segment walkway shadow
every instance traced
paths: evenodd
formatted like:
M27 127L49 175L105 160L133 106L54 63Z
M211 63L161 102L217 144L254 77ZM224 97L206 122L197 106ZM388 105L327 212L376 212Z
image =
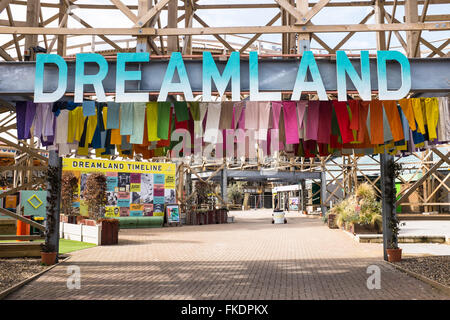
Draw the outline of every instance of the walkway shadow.
M67 262L41 277L38 281L34 281L8 297L8 299L27 298L32 300L36 297L48 299L171 299L222 299L226 300L247 299L403 299L446 299L446 297L433 290L427 285L396 270L379 259L298 259L290 260L261 261L257 260L245 261L155 261L139 262L131 261L105 262L76 262L81 271L81 290L68 290L66 284L67 279L66 266L72 263ZM378 290L370 290L367 286L367 268L370 264L380 266L382 278L382 287ZM42 293L44 288L50 289Z

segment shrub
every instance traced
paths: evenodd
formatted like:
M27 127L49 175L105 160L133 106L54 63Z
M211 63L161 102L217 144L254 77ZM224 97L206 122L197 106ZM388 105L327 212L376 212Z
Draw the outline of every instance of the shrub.
M381 203L377 201L375 192L372 186L367 183L362 183L356 190L355 194L349 196L332 208L330 212L336 214L336 223L340 228L346 223L355 223L374 226L381 230L382 226ZM360 210L356 210L358 206Z
M64 214L69 215L75 215L75 211L72 206L74 195L78 187L78 180L76 176L71 172L63 172L62 176L61 189L61 201L62 207Z
M93 173L88 176L86 181L86 185L83 194L86 200L88 207L89 217L92 219L97 220L103 216L104 206L106 203L106 177L101 173Z

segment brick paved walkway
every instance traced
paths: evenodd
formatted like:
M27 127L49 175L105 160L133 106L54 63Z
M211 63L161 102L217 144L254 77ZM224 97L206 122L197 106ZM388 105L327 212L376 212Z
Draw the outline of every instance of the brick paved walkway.
M270 211L234 213L237 222L233 224L198 226L185 226L177 228L120 230L120 245L97 247L76 252L71 259L28 284L8 297L10 299L224 299L228 300L239 299L450 299L428 285L397 270L382 261L382 246L377 244L358 244L342 231L328 229L320 220L289 214L287 225L271 225ZM366 284L367 276L366 269L371 263L381 267L381 290L368 290ZM66 289L68 265L78 265L81 269L81 289Z

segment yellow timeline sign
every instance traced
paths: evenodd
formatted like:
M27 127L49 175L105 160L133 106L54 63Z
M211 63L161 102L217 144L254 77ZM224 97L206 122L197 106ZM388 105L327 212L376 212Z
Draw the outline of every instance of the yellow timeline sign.
M173 177L173 181L171 185L175 186L175 177L176 165L173 163L161 163L139 162L120 161L102 160L81 159L67 158L63 158L63 170L90 172L118 172L141 173L158 173L165 174L171 177ZM166 185L168 181L166 177ZM172 181L171 178L168 180Z

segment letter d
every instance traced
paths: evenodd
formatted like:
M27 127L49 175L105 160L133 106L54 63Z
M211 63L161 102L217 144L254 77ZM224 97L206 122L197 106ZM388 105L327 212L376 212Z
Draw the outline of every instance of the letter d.
M67 64L61 56L54 54L38 54L36 58L35 79L34 102L37 103L43 103L54 102L60 99L64 94L66 90L67 86L67 71L68 69ZM55 64L58 68L58 83L57 88L54 92L50 93L44 93L43 82L44 84L44 67L46 63L51 63Z

